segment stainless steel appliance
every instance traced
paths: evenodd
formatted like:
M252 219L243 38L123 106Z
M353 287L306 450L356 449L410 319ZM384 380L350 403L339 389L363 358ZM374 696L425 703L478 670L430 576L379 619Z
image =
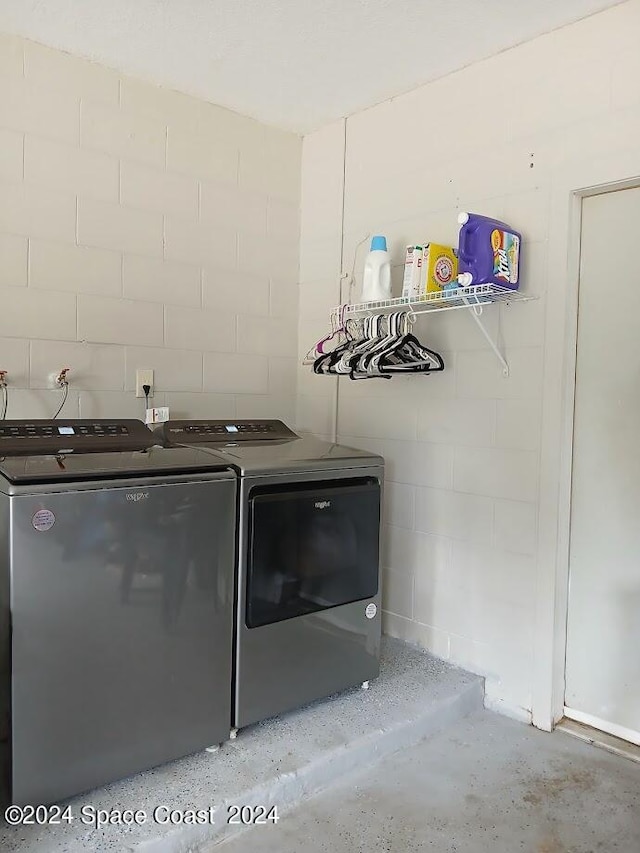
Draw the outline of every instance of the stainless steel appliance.
M378 674L381 627L379 553L381 488L383 479L383 458L366 452L297 435L279 421L244 421L170 421L157 431L166 445L200 447L237 471L239 477L238 560L233 725L242 727L372 679Z
M8 795L16 804L50 803L226 740L229 734L234 577L234 533L236 478L225 463L189 448L161 449L152 433L139 421L0 421L0 743L10 788Z

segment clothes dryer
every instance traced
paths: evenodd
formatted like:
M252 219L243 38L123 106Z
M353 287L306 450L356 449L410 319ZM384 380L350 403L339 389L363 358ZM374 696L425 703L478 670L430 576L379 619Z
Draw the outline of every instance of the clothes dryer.
M169 421L156 431L165 445L199 448L236 470L239 480L237 526L237 589L234 663L233 724L237 729L373 679L378 675L381 631L380 592L380 515L384 462L378 455L296 434L279 420L207 421Z

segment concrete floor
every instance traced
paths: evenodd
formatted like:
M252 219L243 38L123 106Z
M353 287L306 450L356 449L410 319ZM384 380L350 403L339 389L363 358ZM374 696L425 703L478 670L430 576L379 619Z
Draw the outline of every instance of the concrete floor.
M427 851L446 853L634 853L640 852L640 765L584 743L561 732L549 734L482 710L454 723L448 730L352 775L311 800L280 816L279 824L250 828L215 845L226 853L315 853L396 852Z
M438 733L457 720L482 708L483 679L458 669L413 646L383 637L380 677L371 682L370 690L354 689L240 731L237 740L228 741L216 753L203 752L147 771L68 801L73 821L69 824L9 827L0 820L0 852L5 853L154 853L190 853L236 829L227 824L229 807L271 801L290 808L351 772ZM108 823L97 829L82 819L84 809L101 810L115 817L124 809L142 810L148 818L143 825ZM210 809L212 822L196 826L164 822L167 810ZM162 824L155 821L154 812L159 805L164 811Z

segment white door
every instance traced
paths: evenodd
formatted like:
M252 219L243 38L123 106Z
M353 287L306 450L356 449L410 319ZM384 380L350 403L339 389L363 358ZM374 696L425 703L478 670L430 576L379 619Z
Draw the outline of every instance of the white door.
M570 575L565 703L565 715L640 745L640 259L634 254L640 247L640 187L591 197L583 200L573 455L570 555Z

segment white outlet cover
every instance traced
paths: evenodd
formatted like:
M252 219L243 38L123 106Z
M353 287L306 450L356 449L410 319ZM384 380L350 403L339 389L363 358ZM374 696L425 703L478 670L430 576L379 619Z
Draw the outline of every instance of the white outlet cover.
M150 391L149 396L150 398L154 396L154 373L153 369L148 368L138 368L136 371L136 398L145 398L143 386L148 384L150 387Z

